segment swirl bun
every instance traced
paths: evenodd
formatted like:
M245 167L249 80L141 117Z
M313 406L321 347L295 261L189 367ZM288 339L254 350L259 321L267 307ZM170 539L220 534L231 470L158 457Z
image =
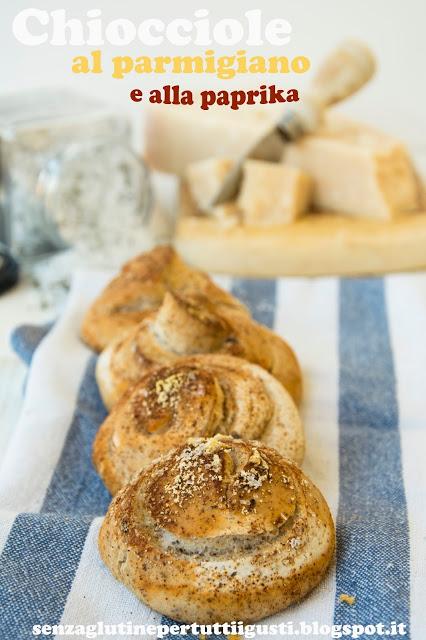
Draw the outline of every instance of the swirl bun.
M81 336L90 347L97 351L104 349L115 337L137 325L150 311L159 307L167 290L188 294L203 293L216 304L228 306L246 314L247 310L234 297L215 285L207 275L186 265L170 246L158 246L151 251L140 255L126 263L118 276L111 281L87 311L81 327Z
M139 380L146 371L153 366L177 362L183 356L206 353L222 353L237 356L262 367L276 377L288 391L297 404L300 400L302 387L300 366L292 350L287 343L267 328L254 322L250 317L223 306L219 308L203 296L181 297L168 292L158 310L147 315L137 327L108 346L102 353L97 364L97 378L101 394L107 407L112 407L128 388Z
M299 468L260 443L237 440L226 435L207 439L195 439L154 462L113 499L100 531L99 546L102 558L115 577L131 589L142 600L154 609L176 620L209 623L237 620L251 622L278 612L301 598L320 582L332 558L335 541L334 527L328 506L320 492L304 475Z
M100 428L94 442L93 455L94 464L112 495L130 481L134 475L161 455L178 446L182 445L191 437L210 437L220 432L244 439L256 439L274 448L285 457L301 463L304 451L304 438L302 424L296 407L289 394L275 378L258 366L232 356L215 354L181 358L175 363L151 369L143 377L117 404Z

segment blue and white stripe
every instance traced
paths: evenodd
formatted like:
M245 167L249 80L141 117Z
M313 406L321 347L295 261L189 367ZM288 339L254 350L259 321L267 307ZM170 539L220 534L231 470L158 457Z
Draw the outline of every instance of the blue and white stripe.
M402 474L398 407L393 360L387 317L384 284L382 279L343 280L340 285L340 323L339 341L340 363L339 390L339 444L340 492L337 525L337 560L336 587L338 593L356 593L357 607L348 609L343 602L336 601L335 621L364 624L377 620L388 625L394 620L409 621L409 538L405 491Z
M382 279L344 280L333 279L221 280L250 307L256 319L275 329L293 345L304 367L305 395L303 410L307 441L304 469L325 494L337 523L337 561L321 586L302 603L274 618L271 622L293 620L325 624L411 622L411 639L423 640L426 627L424 607L426 575L424 486L426 475L421 453L426 444L425 404L422 386L426 362L426 276L406 275ZM104 567L97 552L96 536L109 499L90 462L91 442L105 414L94 381L94 358L80 342L76 331L89 301L106 280L109 274L83 275L76 279L65 313L38 345L45 332L27 328L15 334L14 345L30 362L32 347L38 346L31 361L22 416L0 474L0 636L12 640L30 637L32 624L115 622L160 623L161 617L137 601ZM358 600L352 608L338 600L341 593L354 594Z

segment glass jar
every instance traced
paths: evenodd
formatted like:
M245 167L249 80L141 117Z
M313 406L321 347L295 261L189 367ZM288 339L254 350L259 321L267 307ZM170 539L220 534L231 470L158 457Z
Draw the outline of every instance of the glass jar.
M152 199L149 176L142 159L131 150L131 131L127 120L94 101L66 91L22 93L2 99L0 106L0 158L1 162L0 215L1 219L0 232L5 242L22 261L30 262L68 247L74 247L83 255L93 257L110 253L110 263L119 262L137 252L143 241L151 209Z

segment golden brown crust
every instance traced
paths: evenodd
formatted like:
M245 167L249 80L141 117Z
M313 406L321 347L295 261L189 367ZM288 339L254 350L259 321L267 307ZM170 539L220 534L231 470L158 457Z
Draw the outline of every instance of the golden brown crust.
M302 425L296 406L288 393L276 379L258 366L232 356L216 354L204 354L191 357L184 357L171 364L150 369L136 385L129 390L113 409L98 431L93 448L93 462L107 487L113 495L132 479L134 475L158 457L178 446L183 445L189 437L209 437L218 433L227 434L247 440L258 440L274 448L285 457L301 464L304 451L304 438Z
M204 353L222 353L237 356L259 365L276 377L288 391L298 405L302 392L301 371L295 355L287 343L267 328L253 321L250 317L231 308L219 307L201 295L181 296L167 292L159 310L149 314L136 328L110 345L100 356L97 368L97 379L106 407L112 407L129 387L139 381L145 372L153 366L173 363L183 356Z
M282 458L277 452L258 443L236 440L224 435L208 439L195 439L155 462L117 494L111 504L100 531L99 546L102 558L115 577L131 589L143 601L154 609L176 620L209 623L237 620L252 622L280 611L300 599L320 582L333 556L335 540L334 527L328 507L321 493L304 475L297 466Z
M137 325L147 314L161 305L167 290L193 295L200 291L218 305L229 306L247 314L244 307L232 296L215 285L207 275L185 264L171 246L158 246L151 251L140 255L126 263L117 277L112 280L93 303L84 317L81 329L81 337L94 350L101 351L115 338Z

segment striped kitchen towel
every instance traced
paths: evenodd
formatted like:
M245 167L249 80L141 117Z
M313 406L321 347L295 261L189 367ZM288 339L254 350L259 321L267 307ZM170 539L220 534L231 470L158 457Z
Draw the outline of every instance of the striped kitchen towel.
M422 640L426 637L426 544L426 465L423 457L426 450L425 372L426 368L426 274L362 279L305 279L249 280L221 278L220 282L248 304L256 319L275 329L293 345L303 366L305 382L303 415L308 443L304 468L329 501L337 526L337 558L325 581L302 602L267 622L317 623L319 630L322 625L358 625L405 623L407 639ZM94 379L95 356L79 340L78 329L86 307L109 278L110 273L77 273L64 315L50 328L21 327L13 335L14 348L30 363L22 413L0 472L0 639L19 640L32 636L33 625L117 623L160 624L161 616L147 608L111 576L99 558L96 542L98 530L110 498L95 472L90 459L91 443L105 413ZM353 606L340 600L341 593L356 596ZM317 637L306 628L304 637Z

